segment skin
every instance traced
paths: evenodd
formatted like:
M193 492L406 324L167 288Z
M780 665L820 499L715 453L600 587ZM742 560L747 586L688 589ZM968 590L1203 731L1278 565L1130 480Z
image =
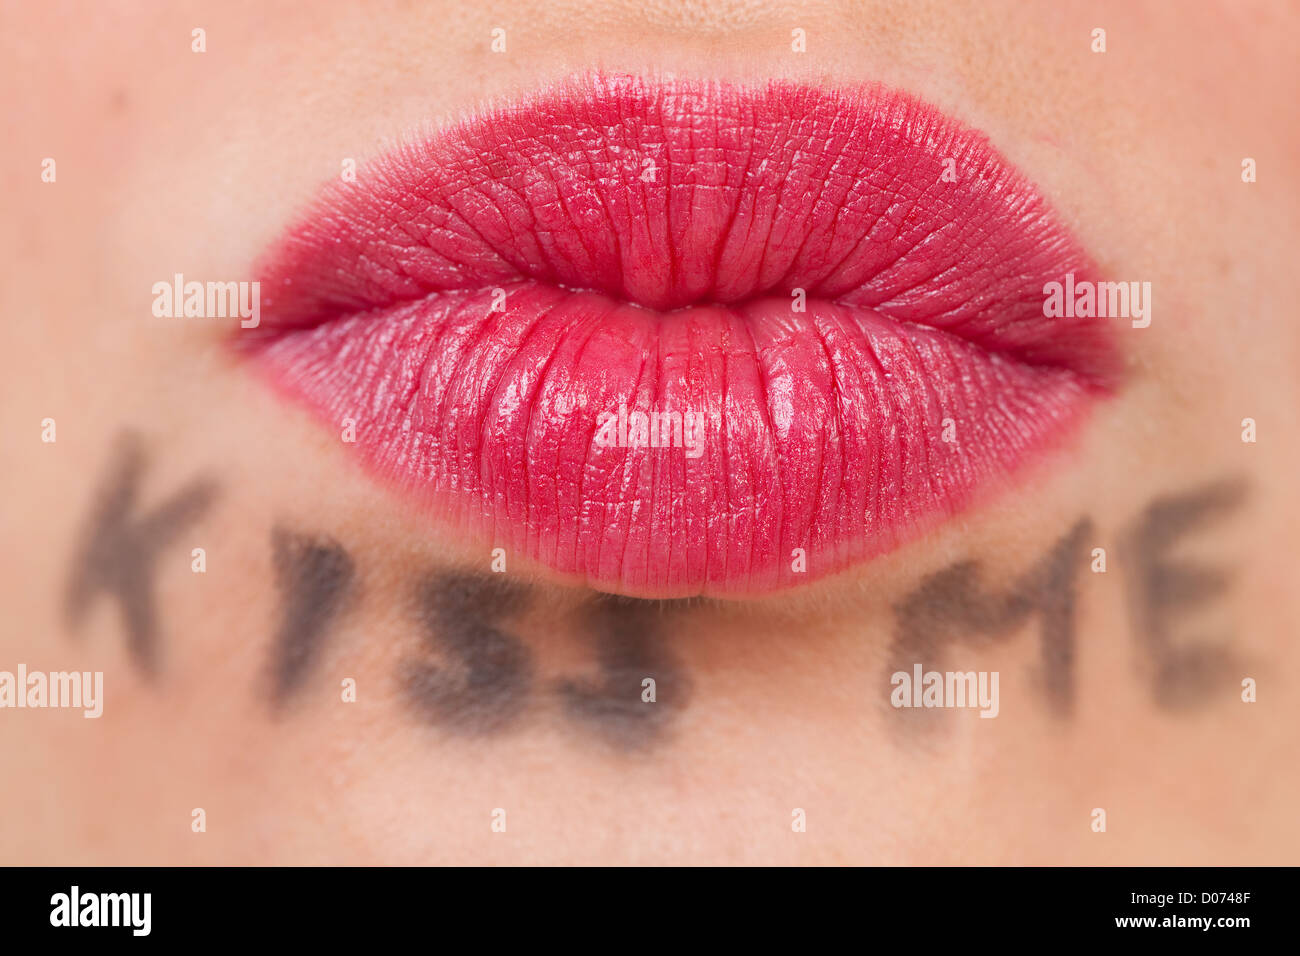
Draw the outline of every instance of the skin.
M1300 713L1294 563L1300 532L1295 431L1300 335L1291 282L1300 232L1296 195L1300 143L1290 113L1300 15L1287 3L1008 3L689 3L316 4L308 14L259 4L128 5L126 13L75 3L10 5L3 13L6 215L0 221L4 467L0 469L0 669L104 671L104 716L48 709L0 711L0 861L72 864L217 863L1296 863L1295 731ZM1155 318L1148 329L1117 328L1130 365L1125 385L1070 442L983 504L892 554L816 584L756 601L635 604L599 597L516 562L495 576L485 549L429 522L363 476L339 438L253 381L225 349L226 322L152 318L150 285L174 274L235 280L347 157L362 161L427 125L586 68L751 79L881 82L906 89L979 129L1042 189L1109 277L1152 282ZM126 432L146 451L115 559L120 588L99 588L77 616L69 600ZM1000 716L891 709L889 675L912 664L1001 673ZM152 668L141 667L121 591L150 594L157 620ZM653 720L627 702L652 672L659 684ZM325 617L303 611L322 578L349 593L327 595ZM183 495L190 504L162 530L142 526ZM1107 53L1090 52L1092 28L1107 29ZM207 29L207 53L190 52L193 27ZM807 30L807 53L790 52L792 28ZM489 51L494 26L507 29L507 52ZM1064 570L1051 557L1080 528ZM1258 182L1242 183L1242 158L1257 160ZM40 181L42 158L57 160L57 182ZM56 419L57 442L41 442L42 419ZM1092 571L1092 548L1106 548L1107 572ZM206 550L206 573L191 571L192 548ZM1242 442L1242 419L1257 422L1258 441ZM1256 681L1258 701L1242 702L1242 679ZM494 809L507 811L506 833L491 830Z

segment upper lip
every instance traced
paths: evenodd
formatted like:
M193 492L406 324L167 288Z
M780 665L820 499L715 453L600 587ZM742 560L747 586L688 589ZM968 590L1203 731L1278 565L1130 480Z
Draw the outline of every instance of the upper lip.
M428 497L469 499L485 533L600 587L649 594L756 591L794 582L788 544L814 549L810 577L885 549L911 531L928 512L955 510L992 472L1007 469L1077 418L1088 397L1114 388L1118 358L1104 321L1043 316L1044 283L1093 274L1092 265L1031 184L975 133L906 95L875 87L835 91L781 82L751 90L721 83L582 76L509 109L481 116L380 159L355 182L333 184L260 266L264 318L256 346L281 385L326 413L370 417L369 457L381 470ZM703 401L720 424L716 462L700 464L695 481L716 482L696 515L686 484L668 488L622 479L648 464L648 450L627 449L588 485L590 460L580 466L583 486L569 504L502 480L492 461L548 454L539 467L564 466L563 426L579 430L623 402ZM755 472L763 462L798 473L780 481L774 542L758 545L772 489ZM516 431L492 422L511 413L509 385L543 408L540 440L536 409ZM941 462L931 431L949 418L962 427L958 460ZM855 467L872 464L879 472L860 502L839 503ZM610 522L625 524L617 560L581 538L608 533ZM535 314L526 336L509 309L487 316L492 295ZM591 372L593 348L612 363L642 364L641 372ZM756 391L733 386L733 364L753 362ZM492 366L490 382L466 376L465 353ZM532 348L544 370L513 368L507 359ZM708 537L703 558L690 558L692 532ZM925 490L908 476L924 451ZM555 339L545 348L529 336L552 325ZM479 433L465 448L468 414ZM657 362L649 392L643 372Z

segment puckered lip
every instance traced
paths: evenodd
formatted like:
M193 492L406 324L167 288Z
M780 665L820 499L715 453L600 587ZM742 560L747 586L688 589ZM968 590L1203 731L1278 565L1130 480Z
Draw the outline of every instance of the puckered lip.
M370 470L488 548L501 547L600 589L649 596L757 594L808 581L885 551L956 510L1068 434L1092 402L1117 384L1118 356L1104 319L1044 317L1044 286L1069 274L1086 281L1094 269L1030 183L998 156L984 138L907 95L878 87L831 89L781 82L754 88L715 82L590 75L480 116L375 160L352 182L334 183L262 261L262 327L238 336L282 393L305 402L335 428L350 418L356 447Z

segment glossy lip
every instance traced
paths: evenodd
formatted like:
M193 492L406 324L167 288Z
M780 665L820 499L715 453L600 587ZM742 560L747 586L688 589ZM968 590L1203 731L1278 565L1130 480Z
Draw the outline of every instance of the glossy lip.
M645 596L752 595L808 581L886 551L960 508L1069 434L1094 400L1116 386L1117 355L1105 320L1044 318L1043 285L1063 277L1092 278L1092 266L1031 185L995 153L985 138L904 94L877 87L834 90L778 82L756 89L711 82L583 76L510 108L496 110L378 159L352 183L335 183L262 262L262 328L237 336L279 391L312 407L332 429L355 421L355 447L371 471L488 547L502 547L601 589ZM704 439L695 447L617 447L619 410L702 415ZM660 443L689 443L670 429Z

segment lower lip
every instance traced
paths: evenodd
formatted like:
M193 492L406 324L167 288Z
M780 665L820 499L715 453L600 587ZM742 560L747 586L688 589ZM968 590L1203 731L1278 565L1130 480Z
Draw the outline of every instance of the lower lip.
M336 425L353 420L357 447L380 473L474 536L600 588L641 595L755 594L806 581L886 551L920 528L962 508L977 488L1009 471L1077 421L1090 391L1071 371L1014 364L942 332L900 325L866 310L816 303L796 314L785 300L758 301L742 308L695 307L661 315L600 296L526 285L507 289L508 311L492 312L492 293L448 294L398 308L381 322L366 314L274 339L262 355L278 382ZM667 427L640 434L631 413L668 413Z
M372 303L310 323L286 308L253 350L279 390L305 403L336 429L347 421L368 468L430 510L435 520L595 588L640 596L754 595L800 584L885 552L949 515L1067 437L1105 387L1102 376L1066 361L1031 362L935 326L904 321L864 304L813 296L798 305L788 292L716 304L655 303L649 308L525 276L480 287L435 289L409 301ZM1015 344L1018 331L1003 331L998 345ZM277 265L271 282L286 285Z

